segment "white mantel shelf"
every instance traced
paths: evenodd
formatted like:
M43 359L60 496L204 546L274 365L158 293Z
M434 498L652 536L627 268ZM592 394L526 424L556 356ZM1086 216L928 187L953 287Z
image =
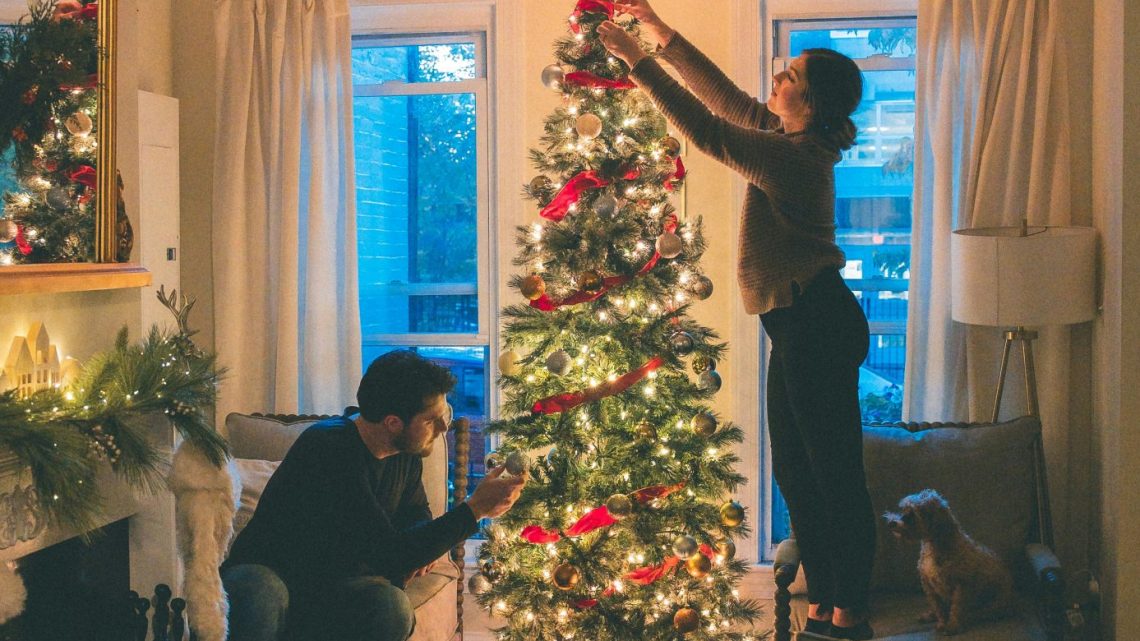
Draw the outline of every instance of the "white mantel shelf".
M17 265L0 267L0 295L53 293L148 287L152 279L150 272L138 264L124 263L68 263L56 264Z

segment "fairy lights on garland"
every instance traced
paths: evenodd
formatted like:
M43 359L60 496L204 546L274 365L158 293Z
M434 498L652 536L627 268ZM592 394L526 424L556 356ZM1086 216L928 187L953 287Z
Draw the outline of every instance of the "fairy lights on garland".
M156 415L164 415L184 439L194 443L213 463L222 464L228 455L228 445L209 423L206 412L213 406L223 369L217 367L215 355L202 352L193 344L186 320L194 302L161 289L157 297L176 316L178 330L166 333L155 326L140 343L130 344L124 327L111 350L92 357L72 385L38 392L23 400L13 391L0 393L0 449L13 453L20 464L29 470L39 509L51 525L67 527L83 532L94 526L103 506L95 480L98 469L108 464L115 475L137 489L152 491L162 487L162 455L147 441L146 426Z

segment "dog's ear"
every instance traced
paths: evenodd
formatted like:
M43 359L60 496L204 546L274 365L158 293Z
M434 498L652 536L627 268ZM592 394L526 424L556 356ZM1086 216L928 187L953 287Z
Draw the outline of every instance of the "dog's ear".
M915 511L924 531L924 535L932 539L936 539L952 534L956 528L954 518L947 503L938 492L931 490L924 490L920 495L920 500L916 502Z

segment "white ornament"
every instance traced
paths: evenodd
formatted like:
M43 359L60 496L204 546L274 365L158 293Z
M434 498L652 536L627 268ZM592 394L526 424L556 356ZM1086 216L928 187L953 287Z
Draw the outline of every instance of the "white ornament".
M655 244L657 252L664 258L669 259L674 258L681 254L683 247L681 238L675 234L670 232L665 232L658 237Z

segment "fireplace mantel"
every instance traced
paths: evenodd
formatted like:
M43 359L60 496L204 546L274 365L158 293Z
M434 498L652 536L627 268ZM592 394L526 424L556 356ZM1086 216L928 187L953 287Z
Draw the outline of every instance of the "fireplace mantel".
M115 475L106 464L97 477L103 508L95 529L123 519L129 519L131 585L142 592L151 590L158 582L176 586L181 583L181 570L177 555L173 496L164 489L153 495L137 492ZM45 525L43 515L31 507L32 480L30 470L19 463L14 454L0 450L0 562L16 560L84 533ZM157 414L147 420L147 438L158 451L164 465L169 465L175 442L174 430L165 416Z

